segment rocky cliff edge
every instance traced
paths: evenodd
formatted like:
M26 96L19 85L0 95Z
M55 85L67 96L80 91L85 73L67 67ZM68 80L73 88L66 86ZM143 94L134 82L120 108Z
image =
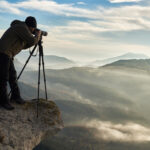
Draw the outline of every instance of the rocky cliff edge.
M63 128L63 122L61 116L60 110L59 109L53 101L40 99L38 107L39 113L38 119L37 117L37 105L36 100L29 101L24 104L25 105L20 105L13 103L13 106L15 106L15 110L11 111L8 111L2 108L0 108L0 150L31 150L37 145L41 142L42 139L46 138L46 136L52 136L54 135Z

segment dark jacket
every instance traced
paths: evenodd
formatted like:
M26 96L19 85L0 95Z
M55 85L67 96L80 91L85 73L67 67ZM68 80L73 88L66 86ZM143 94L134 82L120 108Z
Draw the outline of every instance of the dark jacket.
M13 57L17 54L23 49L26 49L34 45L38 42L38 38L37 36L33 36L29 29L28 28L25 22L22 22L18 20L14 20L11 24L9 29L4 33L0 40L0 52L5 54L9 56L9 57Z

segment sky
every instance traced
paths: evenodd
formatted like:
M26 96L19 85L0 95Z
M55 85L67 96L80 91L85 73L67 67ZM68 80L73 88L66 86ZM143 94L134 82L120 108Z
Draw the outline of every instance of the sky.
M117 56L128 52L139 53L143 53L150 56L150 0L25 0L0 0L0 37L8 27L9 28L11 22L16 19L24 21L27 16L32 16L36 17L38 24L38 28L48 32L48 36L43 38L44 51L46 55L54 55L66 57L73 60L85 62Z

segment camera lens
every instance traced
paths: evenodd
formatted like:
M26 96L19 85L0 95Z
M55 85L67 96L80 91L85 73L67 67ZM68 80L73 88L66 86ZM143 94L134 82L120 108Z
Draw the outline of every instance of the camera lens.
M43 36L47 36L48 34L46 31L42 31L42 34Z

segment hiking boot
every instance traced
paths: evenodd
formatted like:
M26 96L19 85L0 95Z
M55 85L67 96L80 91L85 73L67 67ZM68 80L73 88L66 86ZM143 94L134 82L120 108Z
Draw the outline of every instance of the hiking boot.
M7 110L11 110L16 109L8 102L0 104L1 106Z
M25 100L20 97L16 98L10 98L10 101L14 101L19 104L25 104Z

